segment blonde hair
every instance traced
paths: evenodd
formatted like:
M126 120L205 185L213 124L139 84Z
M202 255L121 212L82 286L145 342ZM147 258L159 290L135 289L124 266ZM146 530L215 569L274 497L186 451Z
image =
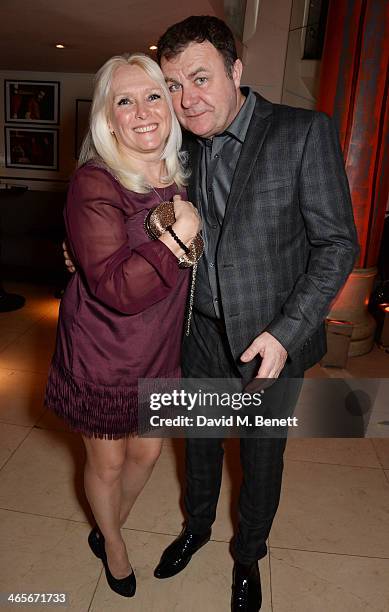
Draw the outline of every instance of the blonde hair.
M169 109L171 117L171 128L170 133L160 159L165 160L166 170L166 176L162 177L162 181L168 185L174 181L179 186L185 185L188 174L184 167L185 158L180 151L182 140L181 128L174 112L169 92L162 71L156 62L146 55L141 53L131 54L111 57L98 71L95 78L95 85L89 123L89 129L81 148L79 159L79 166L92 159L103 163L121 183L126 188L136 192L143 193L150 191L151 185L146 181L144 176L130 167L130 163L120 153L116 139L110 132L108 122L113 98L111 86L115 71L122 65L138 66L161 88Z

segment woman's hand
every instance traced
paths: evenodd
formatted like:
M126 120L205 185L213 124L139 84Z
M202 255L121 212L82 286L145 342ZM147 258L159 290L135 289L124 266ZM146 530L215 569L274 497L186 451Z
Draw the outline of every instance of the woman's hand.
M65 265L69 273L73 273L77 270L76 269L72 260L69 254L68 247L66 241L63 241L62 245L64 260L65 258Z
M173 199L175 216L176 220L172 227L180 240L188 247L194 239L201 229L201 220L198 212L196 209L190 202L182 200L181 195L175 195ZM172 237L169 232L165 232L159 239L170 249L177 258L180 258L184 253L183 249L180 246Z
M198 211L190 202L182 200L180 195L173 196L174 209L176 221L173 225L173 229L179 236L182 241L188 246L199 232L201 229L201 220Z

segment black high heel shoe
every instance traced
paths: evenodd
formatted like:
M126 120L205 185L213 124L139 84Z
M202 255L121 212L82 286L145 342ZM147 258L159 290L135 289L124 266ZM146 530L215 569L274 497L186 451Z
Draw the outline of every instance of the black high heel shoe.
M97 558L102 559L103 554L102 551L104 548L105 542L103 534L96 525L91 531L88 537L88 543L92 551Z
M124 597L134 597L136 590L136 578L133 570L127 577L120 579L114 577L111 573L108 564L104 543L105 542L101 541L101 552L102 554L101 559L103 563L105 570L106 577L108 584L113 591L120 595Z
M103 563L108 584L113 591L122 596L127 597L134 597L136 590L136 578L133 570L127 577L120 579L115 578L110 572L105 551L105 540L103 535L96 525L91 531L88 537L88 543L92 551L97 558L101 559Z

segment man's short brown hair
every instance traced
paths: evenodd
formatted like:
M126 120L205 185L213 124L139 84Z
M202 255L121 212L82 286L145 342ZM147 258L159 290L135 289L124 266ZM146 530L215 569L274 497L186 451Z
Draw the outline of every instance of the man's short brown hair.
M200 43L208 41L219 51L223 58L227 75L232 79L232 72L235 61L238 57L233 34L225 22L216 17L210 16L191 16L184 20L171 26L161 37L158 42L157 59L160 64L162 57L169 60L181 53L191 42L195 42Z

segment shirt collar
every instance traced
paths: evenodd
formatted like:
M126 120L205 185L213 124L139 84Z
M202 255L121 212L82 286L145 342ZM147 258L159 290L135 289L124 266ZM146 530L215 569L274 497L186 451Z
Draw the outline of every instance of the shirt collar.
M242 144L244 142L254 109L256 101L255 95L250 87L242 87L241 90L246 99L239 112L230 125L223 133L232 136Z
M228 128L221 133L216 135L216 138L232 136L242 144L244 142L254 109L256 103L256 99L253 90L249 87L244 86L240 88L241 92L246 99L238 113ZM212 146L212 140L199 137L197 137L198 142L203 145Z

